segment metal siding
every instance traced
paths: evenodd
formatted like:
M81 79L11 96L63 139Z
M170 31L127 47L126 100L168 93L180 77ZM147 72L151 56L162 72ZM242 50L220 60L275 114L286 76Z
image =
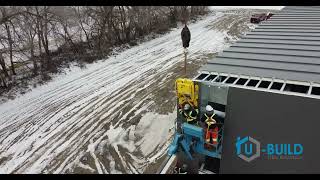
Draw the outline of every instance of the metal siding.
M261 35L269 35L286 36L302 36L306 37L304 36L315 37L319 37L320 35L319 30L317 33L313 32L278 32L280 31L276 32L264 31L265 32L257 31L253 31L246 34L250 35L248 34Z
M293 63L289 64L285 62L274 62L276 61L270 62L258 60L239 59L235 58L216 58L215 60L215 64L229 65L236 66L244 66L258 68L265 68L281 70L287 70L301 72L319 73L320 75L320 69L318 66L307 64L298 64L300 65Z
M301 40L316 41L320 41L320 38L319 37L315 37L299 36L288 36L272 35L260 35L250 34L246 34L248 35L242 37L247 38L259 38L270 39L287 40Z
M223 56L217 56L217 58L236 58L252 60L271 61L285 62L292 63L303 63L307 64L320 65L320 59L316 57L301 57L295 56L279 55L261 54L247 53L229 52L225 52L224 51ZM215 63L215 59L211 60L209 60L209 63Z
M308 82L311 81L320 83L320 7L286 7L274 15L268 20L263 22L254 30L246 34L243 38L220 54L216 58L209 60L207 65L203 66L200 70L212 72L218 72L238 74L243 74L262 77L272 77L280 79L304 81Z
M320 52L318 51L297 50L282 49L278 48L277 48L276 46L273 48L256 48L238 47L231 47L224 51L229 52L240 52L255 53L270 54L283 55L287 55L292 56L290 55L309 57L320 57Z
M311 45L318 46L320 45L320 41L314 41L296 40L286 40L272 39L254 38L246 38L238 41L238 43L245 42L243 43L250 42L263 44L264 43L281 44L289 45L293 44L304 45ZM233 45L237 45L237 42L236 44Z
M310 45L317 46L317 48L320 44L320 41L314 41L296 40L286 40L272 39L254 38L245 38L247 39L242 39L238 41L239 42L233 45L237 45L239 43L257 43L262 44L266 43L275 44L292 45Z
M277 48L282 49L299 50L305 50L316 51L320 51L320 46L314 45L300 45L284 44L266 43L265 42L255 43L248 43L238 42L237 44L230 46L233 47L242 47L259 48Z
M224 174L235 173L261 173L265 174L274 173L320 173L319 163L320 159L318 155L320 151L320 146L317 140L320 138L319 128L320 122L317 117L319 109L314 107L320 107L319 100L289 95L282 95L269 92L265 92L235 88L229 88L228 100L228 104L226 108L226 117L224 125L224 136L221 162L220 167L220 173ZM249 136L259 141L261 148L265 148L267 143L284 143L291 144L298 143L303 145L304 150L302 159L294 160L269 160L263 152L259 158L247 163L236 155L236 148L235 143L238 136L242 138Z
M257 28L251 32L272 32L291 33L295 32L294 33L300 32L298 33L319 33L319 30L320 28L311 29L311 28L306 29L305 27L298 29L300 28L294 27L291 28L285 27L280 28L282 29L278 28L272 28L268 27L270 28L265 28L261 29Z
M265 68L260 68L244 66L225 65L217 64L209 64L201 69L201 70L208 71L212 71L222 73L227 73L243 75L256 76L270 78L274 78L286 80L299 81L306 81L307 78L310 81L316 82L320 82L320 74L316 73L304 72L305 73L294 71Z

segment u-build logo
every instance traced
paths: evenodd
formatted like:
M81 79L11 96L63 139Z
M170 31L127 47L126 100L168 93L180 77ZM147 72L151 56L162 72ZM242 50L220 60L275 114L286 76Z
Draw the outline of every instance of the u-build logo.
M247 136L243 138L237 137L236 144L236 152L237 156L245 161L250 162L255 159L265 157L269 160L295 160L302 159L303 155L303 148L302 144L275 144L269 143L264 146L261 145L260 141L257 140L249 136Z

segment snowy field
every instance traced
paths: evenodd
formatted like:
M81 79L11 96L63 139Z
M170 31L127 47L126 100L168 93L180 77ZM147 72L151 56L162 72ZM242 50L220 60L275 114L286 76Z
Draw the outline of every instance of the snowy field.
M133 47L107 59L89 65L84 69L73 66L68 73L54 77L52 81L45 85L40 86L15 99L0 105L0 173L143 173L149 164L156 162L166 151L172 137L174 121L176 116L175 106L174 85L166 82L173 82L183 68L179 66L183 62L181 38L180 38L181 26L157 38ZM195 23L188 25L192 36L188 56L189 63L195 64L207 55L217 53L230 46L230 39L237 39L229 35L227 30L215 29L215 24L223 24L225 19L233 13L227 13L219 12L208 15ZM239 25L251 27L253 25L245 22ZM243 14L234 14L239 17ZM241 18L232 18L236 21Z

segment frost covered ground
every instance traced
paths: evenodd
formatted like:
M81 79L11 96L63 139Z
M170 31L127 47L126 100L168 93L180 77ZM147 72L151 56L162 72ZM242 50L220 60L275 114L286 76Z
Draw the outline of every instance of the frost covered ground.
M148 167L157 163L158 159L164 155L172 137L175 114L174 80L181 75L183 68L183 59L180 35L181 27L157 38L133 47L112 57L89 65L84 70L74 66L64 75L57 76L49 83L38 87L15 99L0 105L0 173L143 173L149 168L148 172L154 172ZM244 10L225 13L221 12L211 14L194 23L188 25L192 36L188 56L188 66L189 76L195 75L197 68L208 59L229 46L241 33L236 31L248 31L252 25L248 23L249 12Z

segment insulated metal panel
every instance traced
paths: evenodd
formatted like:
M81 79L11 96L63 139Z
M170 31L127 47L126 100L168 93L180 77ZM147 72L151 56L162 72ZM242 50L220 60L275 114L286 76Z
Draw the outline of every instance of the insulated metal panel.
M320 151L320 146L317 140L320 138L319 128L320 124L318 116L318 108L314 107L320 107L320 99L315 99L289 95L284 95L266 92L230 87L228 92L228 102L226 108L226 117L224 125L224 136L221 163L220 166L220 173L226 174L231 173L320 173L319 163L320 159L318 155ZM271 156L267 156L264 152L260 151L260 157L248 162L240 158L236 153L236 145L237 137L245 137L249 136L260 142L260 149L265 148L267 144L279 144L283 143L288 144L300 144L304 147L302 155L295 158L286 158L286 156L281 156L282 159L271 159Z
M219 64L210 64L201 69L205 71L213 71L221 73L228 72L228 73L244 75L255 76L271 78L275 78L279 79L297 81L306 81L306 79L309 81L316 82L320 82L320 74L316 73L304 72L295 71L283 70L272 68L259 68L247 66L224 65Z
M234 66L238 66L253 67L259 69L265 68L266 69L271 69L289 71L293 71L305 73L311 73L320 74L320 68L312 64L304 64L300 65L299 69L295 68L298 66L294 63L290 63L271 61L252 60L236 58L219 58L219 57L215 59L215 64L226 65Z
M224 52L223 56L216 56L216 58L234 58L251 60L256 60L270 62L276 62L295 63L299 63L315 65L320 65L320 59L316 57L300 57L296 56L276 55L264 54L252 53L232 52ZM213 60L209 60L209 63L213 62L214 64L216 59Z
M309 45L318 46L320 45L320 41L315 41L297 40L290 40L272 39L254 38L246 38L238 41L238 43L251 43L249 42L256 43L262 43L260 44L266 43L277 44L294 45Z
M273 49L275 48L279 49L296 50L301 50L316 51L320 51L320 46L310 45L300 45L284 44L266 43L265 42L261 43L246 43L238 42L237 44L230 46L233 47L238 47L255 48L269 48Z
M255 53L268 54L281 55L285 55L292 56L290 55L309 57L320 57L320 52L316 51L301 50L294 50L277 48L277 46L273 47L275 48L259 48L241 47L231 47L228 49L224 51L227 52L238 52Z
M311 82L320 83L320 7L289 7L284 8L269 19L263 22L255 29L248 33L240 40L221 53L215 58L209 60L207 65L203 66L200 71L227 73L263 77L269 77L286 80Z
M200 95L201 93L200 100L200 104L203 105L204 110L205 108L205 107L208 103L209 102L214 102L219 104L226 105L227 101L228 89L229 88L228 86L210 82L202 82L200 85Z
M250 34L245 35L247 36L243 36L243 38L260 38L269 39L286 40L300 40L311 41L315 41L319 42L320 40L320 38L318 37L299 36L288 36L272 35L260 35Z
M280 29L281 28L269 28L271 27L262 29L257 28L251 32L286 32L290 33L291 32L308 33L319 33L319 28L310 29L304 28L286 28L284 27Z
M250 35L248 34L261 35L271 35L269 36L273 35L286 36L304 36L315 37L319 37L320 34L318 30L318 32L291 32L293 31L289 32L282 32L276 31L278 32L263 31L265 32L261 31L253 31L246 34Z

